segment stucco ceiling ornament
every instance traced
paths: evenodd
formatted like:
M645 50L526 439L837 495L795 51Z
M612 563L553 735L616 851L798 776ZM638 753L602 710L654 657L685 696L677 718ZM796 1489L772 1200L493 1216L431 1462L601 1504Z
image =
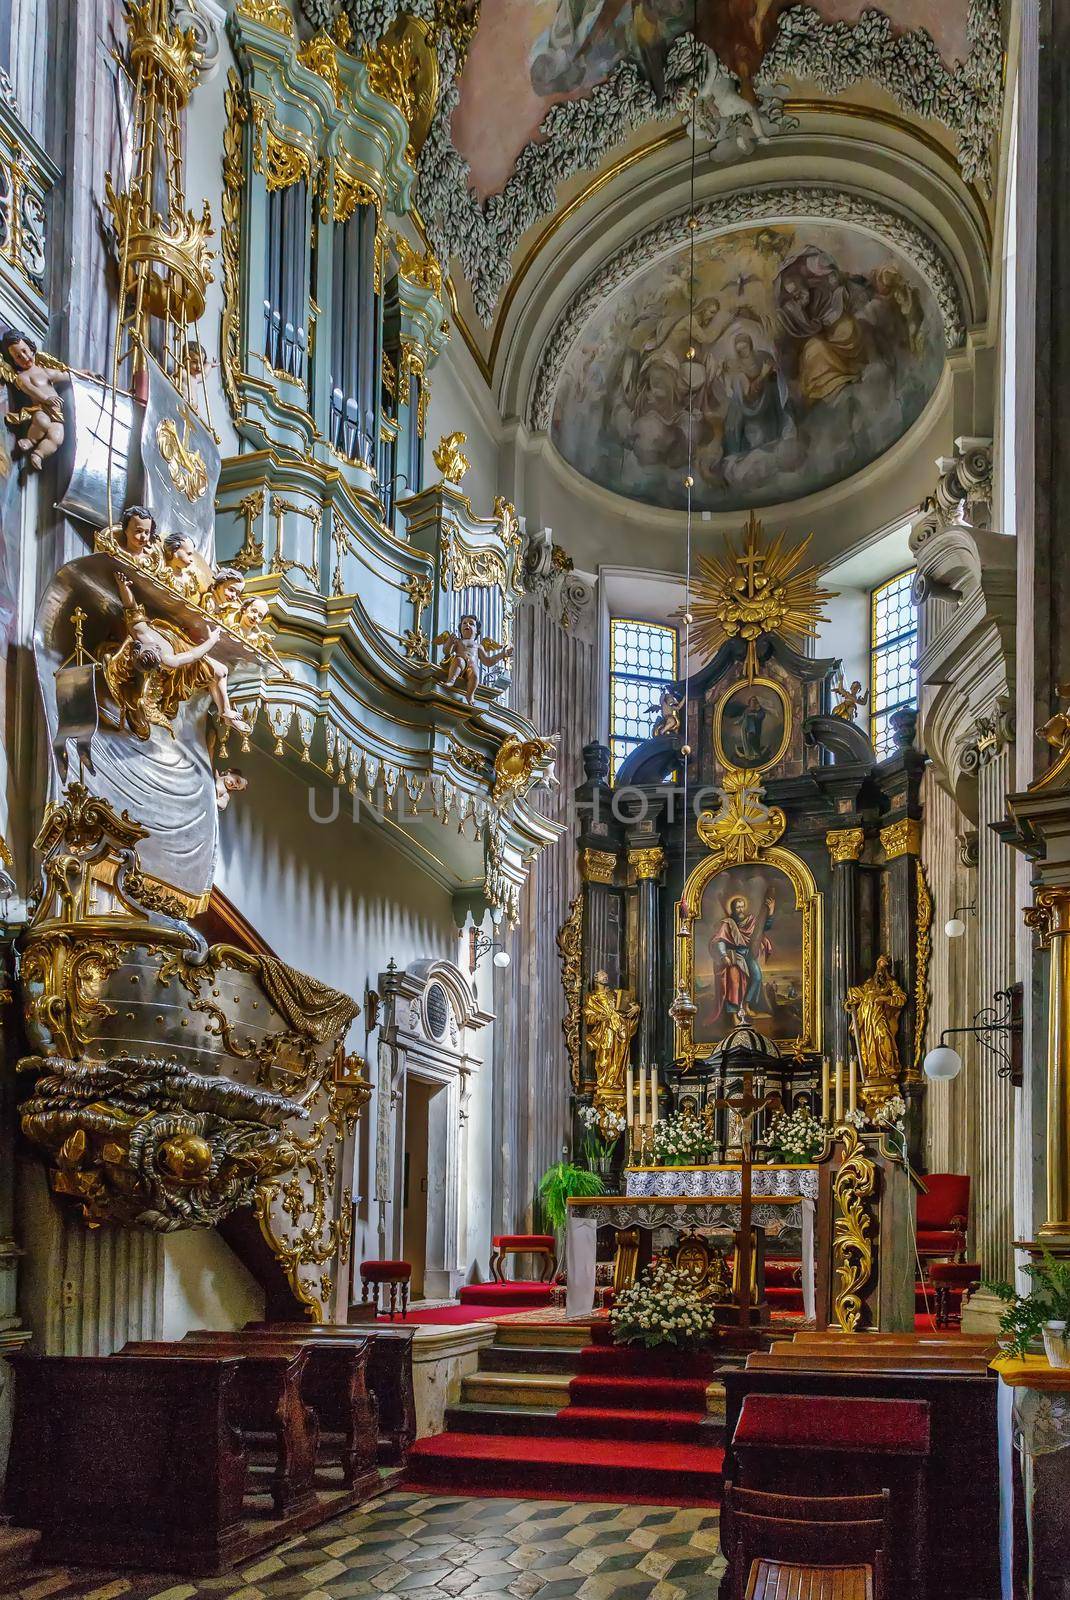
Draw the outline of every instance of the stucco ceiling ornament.
M896 246L922 274L933 293L944 322L945 339L949 348L959 347L965 339L966 315L958 282L946 257L930 235L898 212L863 197L834 188L778 187L738 190L696 208L698 240L741 224L769 219L798 221L820 219L856 225ZM684 211L644 231L609 258L573 295L562 311L546 343L536 371L528 414L531 427L545 431L549 428L556 388L568 355L592 315L609 296L640 271L690 238L689 211Z
M967 21L967 59L949 66L926 31L900 32L879 9L866 10L856 22L827 22L806 5L792 6L781 15L775 38L753 82L759 106L748 105L729 70L685 34L675 41L666 59L664 93L658 98L636 63L627 60L585 96L554 105L543 119L537 140L527 144L503 190L482 202L470 187L468 164L452 143L451 123L460 98L458 76L478 19L478 8L430 0L362 0L300 0L304 15L317 27L327 27L343 8L352 26L355 49L373 46L402 11L434 22L442 92L430 135L421 154L416 198L436 252L443 261L455 255L470 285L479 315L488 323L511 272L511 257L525 231L555 208L559 184L590 170L646 122L673 121L686 107L692 82L700 85L699 125L703 137L712 138L716 153L736 157L783 124L783 79L814 81L834 95L863 79L879 84L905 112L942 123L957 136L963 177L989 191L992 146L1001 119L1002 53L999 0L971 0Z

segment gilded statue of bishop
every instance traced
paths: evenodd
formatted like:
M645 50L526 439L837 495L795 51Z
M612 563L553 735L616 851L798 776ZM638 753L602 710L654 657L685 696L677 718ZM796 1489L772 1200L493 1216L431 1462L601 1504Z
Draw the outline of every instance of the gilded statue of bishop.
M600 970L595 976L584 1005L586 1037L592 1053L596 1080L594 1103L598 1109L621 1109L625 1102L625 1078L630 1046L638 1025L640 1006L628 990L610 988L607 974Z
M901 1068L896 1037L899 1017L906 1002L906 994L893 975L890 957L882 953L878 958L873 975L862 984L849 987L843 1008L851 1015L861 1075L861 1100L870 1115L898 1093Z

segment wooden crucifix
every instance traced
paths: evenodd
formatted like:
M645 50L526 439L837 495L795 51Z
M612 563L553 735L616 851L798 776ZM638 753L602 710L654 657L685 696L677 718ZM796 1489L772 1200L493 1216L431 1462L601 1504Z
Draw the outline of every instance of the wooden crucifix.
M751 1321L752 1209L753 1130L755 1119L762 1110L783 1107L780 1092L772 1091L759 1099L754 1093L752 1069L744 1069L741 1074L741 1092L717 1097L711 1103L714 1108L736 1114L740 1123L741 1174L740 1225L736 1240L736 1256L737 1306L740 1325L748 1329Z

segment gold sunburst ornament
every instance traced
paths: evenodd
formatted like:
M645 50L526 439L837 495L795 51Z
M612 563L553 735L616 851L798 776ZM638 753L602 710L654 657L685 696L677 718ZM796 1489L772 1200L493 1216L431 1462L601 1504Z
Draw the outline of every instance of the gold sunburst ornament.
M760 521L752 512L743 531L740 550L726 537L724 558L699 555L691 592L692 644L709 660L726 640L739 637L747 642L745 676L751 682L758 672L756 641L765 633L775 633L800 640L817 635L819 622L828 620L821 607L835 595L818 585L819 568L811 566L800 569L812 536L796 546L785 548L785 534L768 541Z

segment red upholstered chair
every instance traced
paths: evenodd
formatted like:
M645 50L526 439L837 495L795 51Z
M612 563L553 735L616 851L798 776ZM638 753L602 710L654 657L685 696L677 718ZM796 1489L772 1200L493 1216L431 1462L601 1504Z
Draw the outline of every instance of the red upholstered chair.
M927 1193L918 1193L916 1218L918 1253L923 1262L930 1260L964 1261L966 1253L966 1234L969 1211L971 1180L969 1176L950 1174L926 1174L923 1178Z
M376 1312L380 1312L380 1286L389 1285L390 1299L390 1316L392 1320L396 1314L398 1295L400 1289L401 1311L402 1318L407 1314L412 1267L410 1263L400 1260L366 1260L359 1265L362 1287L362 1303L367 1303L370 1296L374 1301Z
M502 1257L512 1254L531 1254L544 1258L539 1281L552 1283L557 1269L556 1243L553 1235L539 1234L505 1234L493 1236L490 1263L492 1280L500 1283L505 1281L501 1269Z

